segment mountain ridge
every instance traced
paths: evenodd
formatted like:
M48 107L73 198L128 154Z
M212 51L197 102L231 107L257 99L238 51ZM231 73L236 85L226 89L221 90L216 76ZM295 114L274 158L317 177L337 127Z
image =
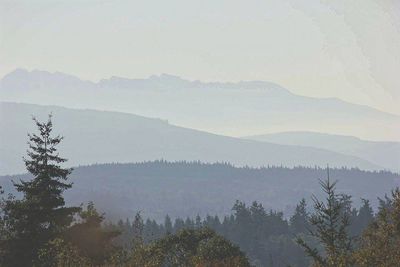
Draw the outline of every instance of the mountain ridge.
M253 89L263 89L263 87L269 86L286 93L300 97L329 101L336 101L369 109L395 117L400 117L399 114L392 113L385 111L366 105L349 102L336 97L315 97L296 94L278 84L272 82L260 80L242 80L235 82L221 82L215 81L209 82L205 82L198 80L189 80L176 75L166 73L162 73L158 75L151 75L146 78L129 78L121 76L110 76L110 78L105 78L94 81L82 79L77 76L57 71L53 72L35 69L30 71L24 68L17 68L0 78L0 84L5 77L7 79L16 73L31 74L44 74L48 76L54 75L69 79L72 81L78 81L93 85L94 86L105 86L108 84L112 84L113 81L120 82L118 81L133 82L141 82L150 80L163 81L170 79L182 82L183 83L192 85L193 87L206 86L210 86L216 88L220 87L221 88L233 86L242 87L242 89L247 89L246 85Z
M36 131L30 115L35 115L41 120L46 119L47 115L52 112L56 133L60 133L66 137L61 148L67 158L71 159L71 165L116 162L134 162L146 160L164 159L169 160L199 160L207 162L225 161L240 166L261 166L274 165L295 166L299 165L312 166L325 166L329 163L333 166L359 167L365 169L382 169L382 167L360 158L330 151L325 149L307 148L254 141L204 132L173 125L164 120L143 117L126 113L89 110L79 110L54 106L43 106L32 104L23 104L4 102L0 102L0 140L9 140L9 142L0 142L0 165L3 174L19 172L24 169L21 157L25 154L26 146L26 133Z
M295 131L291 132L284 132L243 137L243 138L252 140L269 142L270 143L292 145L328 149L328 150L355 156L363 158L389 169L400 172L400 142L390 141L382 141L380 142L362 139L357 137L313 132L308 132Z
M325 132L350 135L373 140L400 140L400 116L383 112L367 106L349 103L335 98L315 98L297 95L278 85L268 82L252 81L233 83L205 83L185 80L176 76L166 75L155 76L145 79L132 79L118 78L104 79L98 82L83 81L74 76L58 73L51 73L43 71L33 71L19 70L0 79L0 99L4 101L63 106L71 108L87 108L99 110L118 111L150 117L155 117L169 120L175 125L236 137L292 130Z

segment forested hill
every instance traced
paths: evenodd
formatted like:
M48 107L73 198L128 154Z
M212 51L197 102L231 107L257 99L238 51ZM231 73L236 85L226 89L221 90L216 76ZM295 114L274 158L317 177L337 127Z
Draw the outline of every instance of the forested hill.
M294 167L296 168L270 167L262 168L236 167L225 163L207 164L196 162L177 162L156 161L152 162L125 164L104 164L78 167L72 172L70 179L74 184L72 189L66 192L67 201L72 204L78 204L93 200L98 208L106 213L109 218L132 218L137 211L142 211L142 216L157 219L163 219L166 213L173 217L181 217L210 214L229 214L233 203L238 199L246 202L259 201L268 209L276 209L289 213L302 197L309 199L313 193L318 196L321 192L318 179L326 179L326 170L322 168ZM360 202L360 198L370 199L374 207L377 202L377 197L382 197L396 186L400 185L400 175L389 172L372 172L355 169L339 168L341 169L330 169L330 176L332 180L339 180L337 191L352 195L356 207ZM11 191L11 185L10 180L27 179L27 175L20 176L0 176L0 184L4 185L6 193Z

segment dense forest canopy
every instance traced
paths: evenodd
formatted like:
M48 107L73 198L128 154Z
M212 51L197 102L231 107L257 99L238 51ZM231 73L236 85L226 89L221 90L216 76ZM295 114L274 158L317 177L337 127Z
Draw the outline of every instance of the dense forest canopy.
M318 180L326 176L326 169L316 167L301 167L289 168L278 166L271 166L263 168L236 167L228 163L220 163L210 164L198 162L177 162L155 161L151 162L123 164L116 163L76 167L69 177L74 184L74 190L68 190L65 194L66 202L75 205L94 201L97 207L106 213L108 219L132 218L137 211L141 210L143 216L152 218L161 223L166 213L173 217L194 217L198 214L203 217L210 214L222 216L231 214L231 204L238 200L250 203L255 200L263 204L266 209L282 210L288 216L293 213L296 203L304 197L309 203L312 194L322 197ZM362 203L361 198L369 199L373 208L377 209L378 203L377 198L390 193L391 189L400 184L400 175L389 171L372 172L358 169L336 168L330 168L331 178L339 181L337 188L339 192L352 195L354 204L359 207ZM4 188L8 192L12 192L13 188L10 179L30 179L29 175L0 177Z

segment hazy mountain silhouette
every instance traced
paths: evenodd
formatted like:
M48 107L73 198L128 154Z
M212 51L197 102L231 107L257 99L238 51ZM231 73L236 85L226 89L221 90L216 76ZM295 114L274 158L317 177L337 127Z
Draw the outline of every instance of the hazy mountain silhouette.
M400 116L384 113L370 107L352 104L333 98L323 99L299 96L276 84L260 81L253 81L233 83L205 83L198 81L189 81L170 75L152 76L146 79L130 79L115 77L97 82L83 81L76 77L56 72L32 71L18 69L3 78L0 82L0 98L5 101L64 106L74 108L86 108L125 112L151 117L167 119L173 124L220 134L238 136L287 131L310 131L345 134L375 140L400 140Z
M21 158L26 154L27 144L27 133L35 131L35 126L30 117L35 114L41 121L47 119L47 114L52 113L54 117L55 133L64 134L65 138L60 149L60 154L70 159L69 165L80 165L96 163L123 162L136 162L146 160L164 159L173 161L178 160L198 160L206 162L229 162L236 165L263 166L272 165L295 166L324 166L328 163L332 166L339 166L358 167L364 169L381 169L382 167L356 157L321 149L296 146L280 145L218 135L171 125L167 122L159 119L152 119L124 113L88 110L76 110L53 106L45 106L0 102L0 166L1 174L19 173L24 171L24 165Z
M400 171L400 142L379 142L363 140L355 137L327 134L312 132L284 132L282 133L269 134L244 137L247 139L279 144L312 147L325 149L354 156L365 159L371 162L384 167L393 171Z
M227 164L178 163L158 162L149 162L134 164L110 164L81 167L76 167L69 179L74 183L71 190L66 191L67 202L77 205L83 202L94 201L97 208L105 212L107 216L117 219L128 217L132 218L137 211L142 211L144 216L162 220L167 213L173 217L178 216L183 217L210 214L230 214L232 205L237 199L250 203L255 200L263 203L267 210L271 208L282 210L288 214L303 196L308 201L313 193L318 197L323 197L318 180L326 177L326 169L297 167L293 169L276 167L259 169L245 168L237 168ZM400 185L400 175L387 172L368 172L355 169L330 169L330 176L332 180L339 180L338 187L339 192L352 195L355 206L359 206L362 198L370 199L373 206L377 206L377 197L382 197L396 186ZM27 179L28 175L20 175L12 177L6 176L0 177L0 184L5 187L6 192L13 192L10 180Z

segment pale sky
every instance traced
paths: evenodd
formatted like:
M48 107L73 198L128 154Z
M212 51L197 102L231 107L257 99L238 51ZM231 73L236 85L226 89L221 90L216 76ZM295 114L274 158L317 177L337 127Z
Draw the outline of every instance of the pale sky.
M119 76L131 78L145 78L153 74L168 73L192 80L215 81L263 80L277 83L297 94L320 97L337 97L351 102L369 105L385 111L400 114L400 0L296 0L228 1L212 0L191 1L187 0L134 1L128 0L104 1L39 1L0 0L0 78L16 68L35 69L68 73L84 79L95 81L112 76Z

